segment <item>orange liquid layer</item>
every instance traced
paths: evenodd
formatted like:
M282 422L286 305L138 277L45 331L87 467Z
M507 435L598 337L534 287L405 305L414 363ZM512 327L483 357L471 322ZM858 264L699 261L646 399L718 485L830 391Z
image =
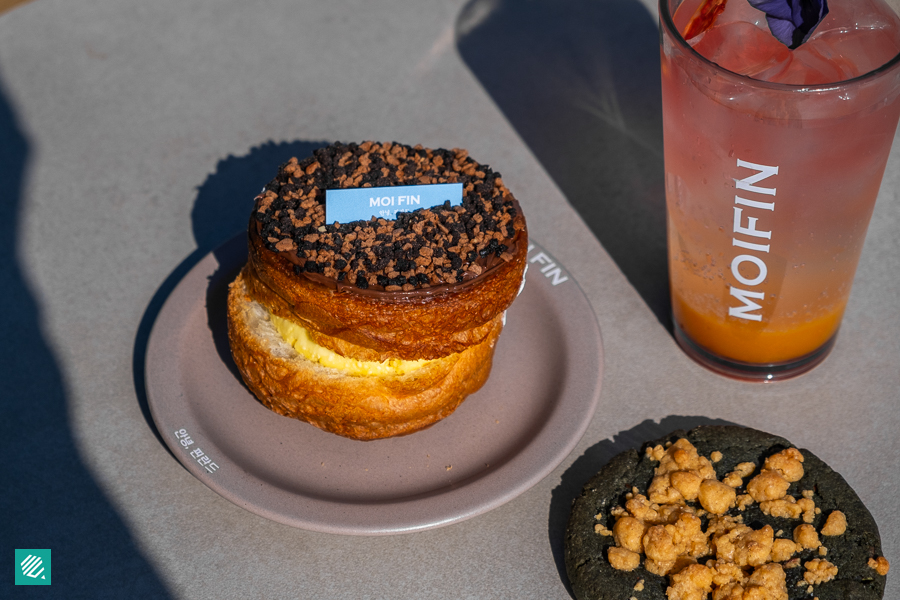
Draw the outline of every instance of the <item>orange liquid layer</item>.
M698 312L685 303L677 294L673 294L673 311L676 322L696 343L712 353L732 360L762 364L780 363L795 360L820 348L837 332L845 307L844 303L835 307L833 311L813 320L804 322L758 323L730 317L723 319L721 315Z

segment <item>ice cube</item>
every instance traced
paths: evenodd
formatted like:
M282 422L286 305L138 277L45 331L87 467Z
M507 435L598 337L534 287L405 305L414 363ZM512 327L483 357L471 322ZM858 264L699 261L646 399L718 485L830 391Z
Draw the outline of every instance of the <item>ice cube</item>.
M716 24L723 25L735 22L739 22L751 23L762 29L769 31L764 12L753 7L745 0L732 0L727 3L725 10L721 13L716 21Z
M775 76L791 64L791 51L772 36L767 29L762 29L751 23L736 21L729 23L715 26L697 38L697 43L693 46L695 50L708 59L733 72L751 77L755 77L762 73Z
M831 2L829 14L814 32L807 44L816 47L821 55L834 61L841 70L844 79L855 77L866 73L886 63L900 52L900 16L883 0L855 0L851 2Z
M818 49L822 55L831 59L838 65L846 79L864 74L883 65L900 53L900 40L898 36L900 25L896 33L886 29L855 29L847 31L835 30L827 32L806 44Z
M845 61L836 60L832 57L823 56L816 45L807 42L792 51L792 61L788 68L781 73L771 77L768 81L797 85L813 85L837 82L849 78L845 76L846 69L853 67Z
M829 13L815 30L811 39L819 35L832 31L846 31L850 29L890 29L900 34L900 22L895 11L883 0L851 0L853 1L835 2L829 3Z

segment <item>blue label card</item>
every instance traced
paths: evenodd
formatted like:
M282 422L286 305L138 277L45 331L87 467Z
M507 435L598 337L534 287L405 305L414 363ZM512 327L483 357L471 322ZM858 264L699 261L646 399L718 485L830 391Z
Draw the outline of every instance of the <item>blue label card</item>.
M399 212L410 212L420 208L429 208L441 205L449 200L451 206L458 206L462 204L463 183L400 186L326 190L325 210L326 214L326 224L345 223L362 220L366 221L373 217L394 220Z

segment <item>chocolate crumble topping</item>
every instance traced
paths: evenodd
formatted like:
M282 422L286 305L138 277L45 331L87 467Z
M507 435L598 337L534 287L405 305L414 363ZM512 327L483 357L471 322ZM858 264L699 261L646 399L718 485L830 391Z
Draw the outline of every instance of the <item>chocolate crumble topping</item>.
M502 181L500 174L470 158L466 150L427 149L390 142L379 143L369 141L361 143L336 143L317 150L303 161L293 158L280 167L277 175L257 198L253 215L259 235L268 249L291 257L296 274L315 274L365 290L407 291L457 283L473 279L498 264L512 260L512 250L526 226L517 203ZM373 217L367 221L325 223L325 189L401 186L436 183L463 183L463 202L461 206L445 205L398 214L396 220Z

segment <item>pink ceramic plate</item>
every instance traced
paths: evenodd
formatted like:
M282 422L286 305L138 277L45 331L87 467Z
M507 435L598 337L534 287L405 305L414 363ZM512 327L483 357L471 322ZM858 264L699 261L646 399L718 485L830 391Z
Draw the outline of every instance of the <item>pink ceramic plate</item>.
M215 492L252 512L291 526L331 533L373 535L412 532L446 525L487 512L519 495L548 475L571 451L583 435L599 400L603 363L601 337L594 313L578 285L553 258L537 246L530 249L526 286L507 314L507 323L496 348L493 371L484 388L467 399L454 414L429 429L404 437L368 442L353 441L321 431L305 423L277 415L261 405L244 386L228 353L225 314L225 297L228 284L246 260L246 241L242 234L198 262L172 292L156 320L149 340L146 364L146 386L152 416L164 440L187 469Z

